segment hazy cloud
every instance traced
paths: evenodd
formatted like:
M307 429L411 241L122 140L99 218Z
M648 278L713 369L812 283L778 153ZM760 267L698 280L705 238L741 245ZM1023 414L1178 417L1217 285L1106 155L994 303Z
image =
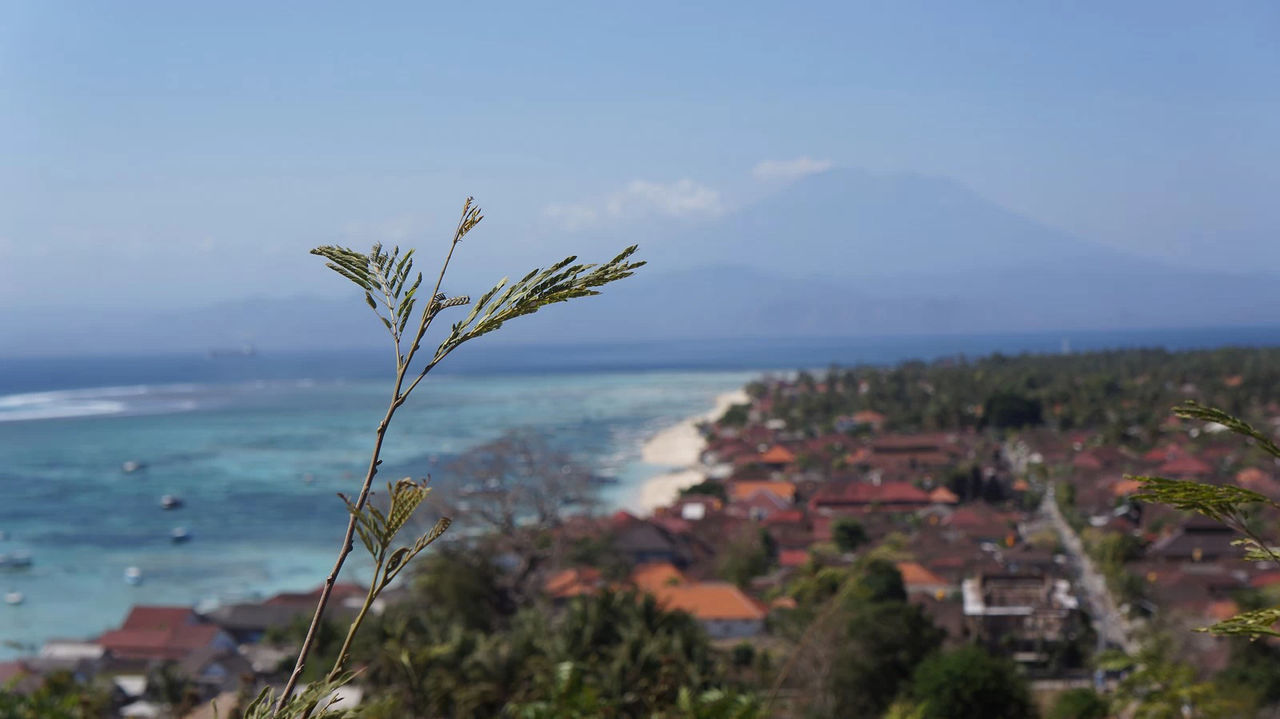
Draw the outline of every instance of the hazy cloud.
M671 183L663 183L637 179L630 182L622 189L593 202L553 204L544 209L544 214L569 229L580 229L604 221L635 218L654 215L672 217L715 216L723 212L724 208L720 192L690 179L681 179Z
M781 180L794 180L808 175L822 172L831 168L833 163L829 160L816 160L807 156L802 156L794 159L777 161L773 160L760 162L752 169L752 175L758 180L766 181Z

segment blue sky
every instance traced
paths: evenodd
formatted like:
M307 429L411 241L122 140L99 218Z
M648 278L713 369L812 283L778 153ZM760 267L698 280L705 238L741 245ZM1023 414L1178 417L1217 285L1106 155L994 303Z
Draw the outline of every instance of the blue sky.
M614 248L609 236L656 218L676 222L733 210L805 171L830 165L950 176L1002 205L1081 237L1196 268L1280 267L1280 132L1280 7L1272 3L735 3L428 4L225 3L62 3L42 0L3 4L0 17L0 312L69 305L77 295L93 298L94 312L157 303L181 308L242 296L341 291L304 251L321 242L442 242L464 195L475 194L489 215L463 262L518 273L526 264L574 249L599 256Z

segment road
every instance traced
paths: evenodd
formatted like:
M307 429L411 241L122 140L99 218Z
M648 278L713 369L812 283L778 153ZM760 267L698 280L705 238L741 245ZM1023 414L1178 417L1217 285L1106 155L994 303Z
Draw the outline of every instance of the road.
M1096 568L1093 562L1085 552L1080 538L1064 518L1056 501L1054 482L1050 482L1041 506L1041 513L1050 519L1066 551L1078 571L1076 585L1083 593L1082 599L1092 619L1099 638L1099 651L1108 647L1119 647L1129 654L1135 654L1139 648L1132 625L1119 610L1107 587L1105 578Z

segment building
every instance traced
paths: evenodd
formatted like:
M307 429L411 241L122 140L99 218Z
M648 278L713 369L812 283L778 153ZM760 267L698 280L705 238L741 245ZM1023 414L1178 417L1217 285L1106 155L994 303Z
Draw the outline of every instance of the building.
M1009 654L1015 661L1025 664L1042 664L1048 661L1052 649L1076 638L1080 625L1079 605L1067 580L1053 578L1040 574L985 574L963 580L961 587L966 629L969 635L993 651Z

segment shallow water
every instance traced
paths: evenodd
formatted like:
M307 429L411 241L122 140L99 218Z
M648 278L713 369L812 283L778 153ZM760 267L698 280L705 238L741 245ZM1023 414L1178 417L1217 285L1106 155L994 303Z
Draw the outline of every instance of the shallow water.
M217 384L146 385L15 394L0 397L0 530L7 534L0 551L30 550L36 562L30 570L0 571L0 592L19 591L27 598L22 606L0 606L0 640L33 646L51 637L88 637L117 624L132 603L199 603L265 595L284 589L309 589L320 582L330 565L345 513L335 493L356 488L390 389L384 381L278 380ZM574 374L433 377L398 413L384 450L383 477L423 476L440 461L518 426L540 430L616 483L605 490L614 503L623 502L641 481L665 468L642 463L640 447L655 431L710 408L716 395L743 385L752 372L598 372ZM139 587L125 584L122 573L129 565L141 568L146 578ZM158 504L163 494L180 495L186 506L166 512ZM190 543L172 545L168 532L179 525L191 531ZM358 562L343 577L358 580L364 569ZM128 460L147 465L130 474L121 467ZM14 655L20 647L0 647L0 655ZM449 481L435 472L433 483Z

